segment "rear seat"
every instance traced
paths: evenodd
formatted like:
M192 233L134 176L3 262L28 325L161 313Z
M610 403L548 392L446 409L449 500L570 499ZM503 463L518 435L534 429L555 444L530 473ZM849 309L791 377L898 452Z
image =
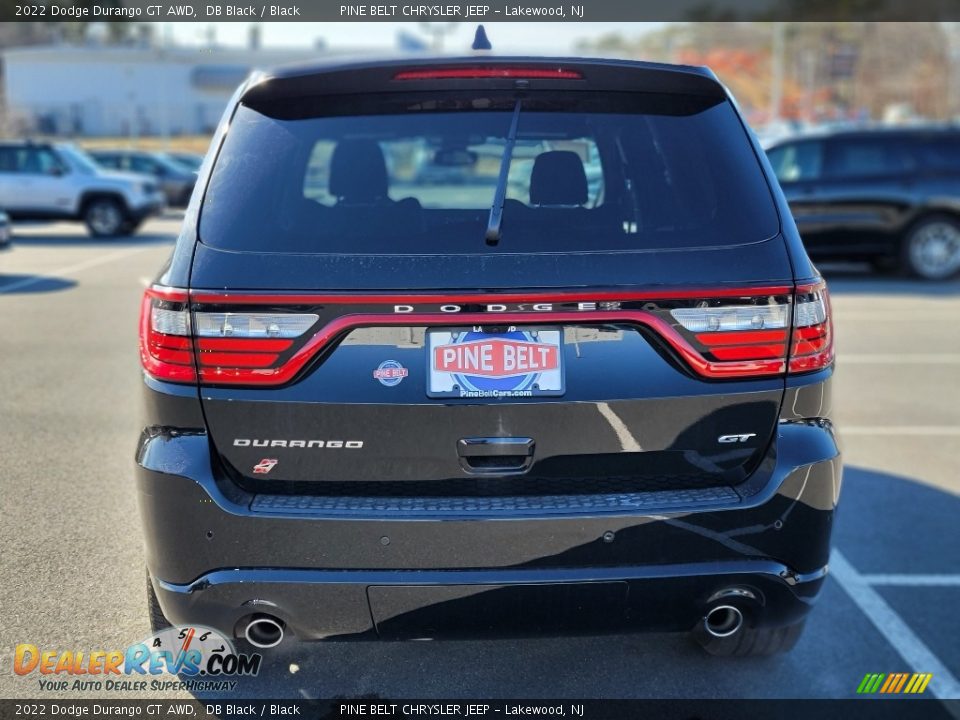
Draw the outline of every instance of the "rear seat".
M389 234L402 230L407 234L421 227L422 223L420 203L416 199L408 198L396 201L389 198L388 174L384 157L381 149L376 141L363 139L347 139L338 143L332 155L329 176L329 193L337 198L336 204L324 213L324 222L328 224L327 231L341 235L368 234L372 233Z
M548 235L574 230L595 229L607 232L618 229L618 218L614 207L587 208L588 196L588 185L583 163L575 151L546 151L536 157L531 174L529 193L529 207L517 201L506 201L505 206L505 223L511 224L516 223L524 232Z

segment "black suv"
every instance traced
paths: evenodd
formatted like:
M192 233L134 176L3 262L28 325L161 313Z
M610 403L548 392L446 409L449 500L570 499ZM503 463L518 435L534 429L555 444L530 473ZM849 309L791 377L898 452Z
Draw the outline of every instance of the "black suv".
M769 157L789 204L808 251L814 258L868 260L879 269L900 268L919 277L933 280L949 278L960 272L960 131L948 128L848 130L785 141L768 148Z
M842 469L830 413L833 343L827 290L803 248L771 169L719 81L705 68L583 59L467 58L303 66L253 77L237 91L218 129L173 255L144 296L140 335L147 403L137 460L153 620L208 625L265 648L289 634L305 640L690 629L714 654L766 654L791 648L824 581Z

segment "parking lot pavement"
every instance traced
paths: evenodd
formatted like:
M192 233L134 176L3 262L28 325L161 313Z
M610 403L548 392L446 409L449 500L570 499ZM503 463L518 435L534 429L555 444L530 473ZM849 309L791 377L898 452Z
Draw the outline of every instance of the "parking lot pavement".
M261 675L242 684L239 695L314 697L851 697L866 672L934 672L928 693L960 698L960 631L955 610L960 594L960 481L954 467L960 441L960 340L955 319L960 313L960 283L921 284L842 269L829 273L840 356L835 388L836 418L843 432L847 464L836 531L833 571L801 642L790 655L771 659L722 660L706 657L685 636L649 635L494 641L291 645L268 658ZM141 237L116 241L91 241L74 225L19 227L13 250L0 255L0 362L5 380L0 399L0 456L5 461L0 576L0 697L42 696L35 678L16 677L10 669L12 646L26 641L50 649L121 649L147 635L141 539L131 481L139 385L136 328L140 292L169 253L178 225L175 217L148 222Z

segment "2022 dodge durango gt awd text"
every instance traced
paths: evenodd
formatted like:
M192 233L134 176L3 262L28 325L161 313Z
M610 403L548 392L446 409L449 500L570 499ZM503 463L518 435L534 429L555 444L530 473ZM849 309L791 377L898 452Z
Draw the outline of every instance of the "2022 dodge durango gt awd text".
M153 621L204 625L268 648L289 634L300 639L398 638L651 630L692 631L708 651L720 655L767 654L792 648L825 577L842 467L830 413L833 335L826 287L806 255L768 162L718 80L703 68L614 61L470 58L306 66L255 76L237 91L216 134L173 255L142 299L141 341L146 415L137 453L139 497L146 537ZM445 168L421 183L425 162Z

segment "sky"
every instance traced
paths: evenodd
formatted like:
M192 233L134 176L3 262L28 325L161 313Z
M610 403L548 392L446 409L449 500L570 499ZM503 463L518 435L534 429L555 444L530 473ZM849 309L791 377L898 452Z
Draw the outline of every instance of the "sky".
M321 38L328 48L397 48L397 35L401 31L424 38L423 23L339 22L335 23L260 23L262 46L267 47L311 47ZM638 36L664 23L569 22L535 23L506 22L502 23L484 23L495 52L520 51L561 53L572 51L577 40L618 32L626 36ZM219 45L246 46L251 24L238 22L219 23L165 23L161 33L178 44L189 45L206 45L211 31ZM456 23L445 38L444 50L451 51L469 49L476 27L475 23ZM430 23L442 27L447 23Z

